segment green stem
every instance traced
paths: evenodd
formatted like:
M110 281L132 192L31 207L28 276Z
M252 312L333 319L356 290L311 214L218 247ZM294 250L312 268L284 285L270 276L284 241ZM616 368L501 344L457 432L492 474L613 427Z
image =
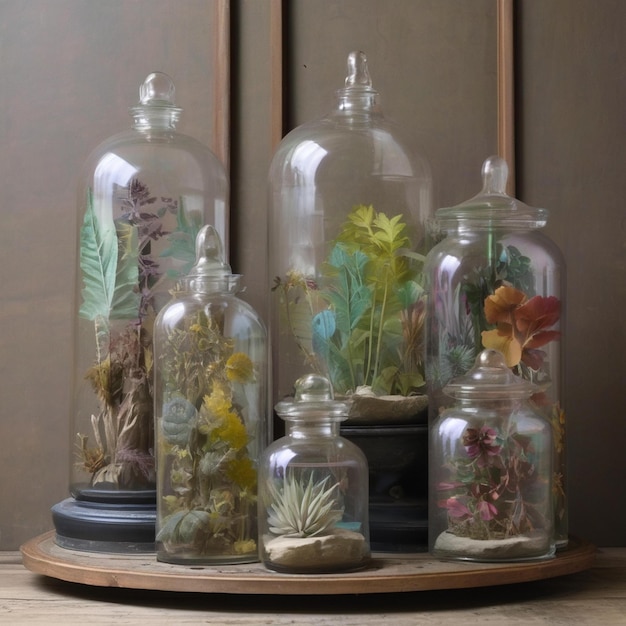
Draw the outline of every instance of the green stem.
M380 365L381 352L383 333L383 328L385 316L385 311L387 302L388 286L388 281L385 281L385 285L381 307L380 318L376 350L376 358L372 378L372 382L377 378Z
M369 339L367 343L368 347L368 353L367 358L366 367L364 371L364 384L368 385L370 381L368 379L372 361L373 343L374 319L376 307L375 304L375 293L372 297L373 299L370 317L369 332Z

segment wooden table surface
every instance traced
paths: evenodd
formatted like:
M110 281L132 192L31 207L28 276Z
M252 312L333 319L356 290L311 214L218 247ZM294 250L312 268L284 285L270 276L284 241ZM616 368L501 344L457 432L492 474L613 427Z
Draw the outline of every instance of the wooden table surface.
M0 624L77 624L146 625L176 624L213 624L221 626L268 624L275 625L356 626L396 624L400 625L471 624L490 626L505 624L549 624L553 626L579 624L598 626L626 624L626 547L598 549L593 566L585 571L544 580L480 588L363 595L286 596L211 594L151 591L82 585L40 575L26 569L18 552L0 553Z

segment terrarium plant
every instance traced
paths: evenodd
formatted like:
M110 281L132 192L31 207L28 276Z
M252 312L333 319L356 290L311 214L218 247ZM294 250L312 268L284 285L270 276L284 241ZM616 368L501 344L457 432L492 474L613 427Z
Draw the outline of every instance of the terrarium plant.
M534 445L531 437L484 423L480 428L467 427L462 434L462 446L463 454L449 460L447 468L449 478L438 483L438 505L447 511L449 531L458 536L481 540L504 539L530 533L534 530L549 527L551 522L545 518L546 505L545 498L550 493L546 488L549 476L538 471Z
M431 427L430 469L431 493L429 516L430 545L435 555L484 560L498 560L548 557L554 553L553 514L551 487L552 458L551 427L527 402L538 386L519 377L508 367L504 354L496 349L486 349L479 354L472 369L447 385L445 391L456 402L434 421Z
M438 343L439 359L430 365L428 376L435 387L443 387L451 379L463 374L469 370L481 349L496 346L483 344L483 332L494 329L496 322L493 316L487 317L487 301L499 287L512 287L524 294L532 292L533 277L529 258L522 255L515 246L496 243L493 254L487 255L498 260L488 267L477 267L468 272L463 281L457 283L453 289L440 290L434 295L436 312L437 326L435 335Z
M228 555L250 559L251 554L256 559L256 502L257 470L249 448L256 436L245 422L248 412L247 387L256 381L255 367L250 357L242 351L236 351L233 338L226 336L218 315L210 316L202 308L170 331L162 344L159 361L163 403L157 410L160 499L156 540L162 544L166 558L223 558Z
M285 325L295 340L308 366L329 376L336 394L345 395L365 388L377 395L409 395L423 389L422 339L425 311L421 273L424 257L413 250L402 214L391 216L370 206L358 205L352 209L335 240L330 243L329 253L319 277L305 276L293 271L275 279L274 290L279 292Z
M153 488L155 479L153 449L152 348L152 328L157 309L155 295L169 276L154 259L153 246L162 239L162 257L175 257L183 273L193 262L195 234L200 226L188 221L180 201L152 196L147 186L135 177L125 188L118 187L118 215L107 219L89 189L86 200L86 209L80 232L80 268L82 283L79 317L93 322L93 340L95 344L95 360L85 373L98 407L90 416L91 432L77 432L77 467L90 474L90 485L98 488L131 489ZM167 214L175 214L178 226L176 231L166 231L163 218Z
M278 487L273 481L268 481L268 493L271 499L271 504L267 507L269 531L276 536L293 537L311 537L326 534L331 531L343 517L343 507L338 504L339 488L339 482L334 482L329 486L330 475L316 482L312 472L308 480L297 479L290 472L282 482L282 486Z
M558 297L533 294L534 279L530 259L522 255L516 247L497 244L494 268L476 268L466 276L466 282L457 284L454 291L438 293L435 305L439 322L438 344L439 358L428 372L436 386L442 387L452 379L467 372L482 349L492 349L500 351L512 373L538 386L529 400L530 405L550 423L556 461L552 478L554 506L557 523L566 514L562 456L564 447L564 413L558 401L553 396L553 364L547 349L560 339L561 302ZM482 528L484 533L494 531L498 524L499 507L506 506L509 500L501 497L502 482L511 485L522 478L514 476L514 471L521 471L526 452L522 441L510 436L505 446L501 446L503 434L490 429L478 430L476 445L468 446L468 456L480 449L482 454L476 459L470 459L467 464L481 473L473 476L475 490L447 499L450 518L460 527ZM532 507L521 502L518 515L520 527L532 523ZM503 469L500 450L509 449L509 466Z
M261 558L269 568L293 573L337 571L362 567L368 558L369 550L364 528L360 519L354 519L354 504L348 505L345 499L349 497L346 488L349 481L347 472L336 468L325 474L314 468L293 468L287 467L274 476L265 476L263 495L263 513L266 518L260 521L265 532L262 538Z

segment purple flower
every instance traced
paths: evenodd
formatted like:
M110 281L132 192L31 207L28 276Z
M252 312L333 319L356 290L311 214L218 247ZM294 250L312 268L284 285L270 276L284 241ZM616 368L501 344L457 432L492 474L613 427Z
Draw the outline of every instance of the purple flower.
M498 434L496 430L487 426L483 426L478 430L474 428L467 428L463 435L462 440L464 446L469 457L477 460L478 467L484 467L491 464L490 457L494 457L500 454L502 446L499 442Z

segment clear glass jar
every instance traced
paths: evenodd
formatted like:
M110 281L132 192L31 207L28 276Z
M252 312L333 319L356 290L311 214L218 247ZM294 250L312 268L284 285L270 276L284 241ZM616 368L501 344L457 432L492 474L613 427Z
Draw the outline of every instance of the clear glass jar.
M277 148L269 172L269 267L272 292L270 318L273 338L275 402L292 395L295 379L313 370L330 378L337 398L366 386L378 395L408 394L424 386L421 341L423 327L422 270L424 255L430 246L428 222L432 215L432 180L428 163L409 145L406 132L383 117L377 90L373 89L364 52L351 52L348 58L348 73L344 88L337 91L335 108L322 119L306 123L288 133Z
M265 566L276 571L291 573L324 573L360 569L366 565L370 556L368 516L368 471L366 458L359 448L339 435L339 425L348 415L349 403L333 400L332 388L327 378L311 373L296 381L296 395L276 405L276 411L287 423L287 435L271 444L262 455L259 476L259 519L260 557Z
M267 340L265 327L256 312L237 296L240 276L232 274L224 259L219 236L213 226L205 226L198 235L196 263L187 278L180 281L170 303L163 308L155 322L154 342L156 375L154 396L157 461L157 560L175 563L237 563L258 561L256 500L257 494L257 466L260 453L267 443Z
M167 300L177 278L188 272L194 261L195 236L205 223L214 224L222 237L226 237L228 224L228 183L223 165L205 145L175 130L182 110L174 105L175 86L167 75L153 72L140 87L140 103L129 110L134 120L133 127L102 142L87 159L79 186L78 263L76 290L70 492L75 500L86 504L77 511L79 519L92 502L95 509L110 507L112 517L104 525L119 527L119 535L114 534L102 545L108 549L118 540L123 543L129 538L124 528L134 525L134 516L117 511L135 503L152 510L151 536L154 543L155 472L154 465L152 337L154 319ZM93 529L89 547L96 550L104 528L99 522ZM92 523L87 518L79 522L86 528ZM58 513L61 526L67 514ZM66 529L61 527L57 536L62 537Z
M536 390L535 385L511 372L502 353L496 350L484 350L477 357L475 366L465 375L454 379L443 389L454 401L454 405L444 411L431 425L429 474L430 492L429 515L429 548L436 557L483 561L513 561L548 558L554 555L552 496L552 437L550 424L531 408L527 400Z
M555 535L559 548L567 544L567 510L565 494L565 411L563 393L563 351L565 264L560 250L540 229L546 224L548 213L545 209L533 208L505 194L508 166L501 157L489 157L483 165L483 189L477 196L456 206L437 210L436 219L447 236L429 252L426 263L427 305L426 360L430 421L434 420L450 403L443 390L450 380L467 372L482 349L496 349L504 353L507 364L513 373L537 386L529 401L533 408L551 423L554 431L554 487Z

